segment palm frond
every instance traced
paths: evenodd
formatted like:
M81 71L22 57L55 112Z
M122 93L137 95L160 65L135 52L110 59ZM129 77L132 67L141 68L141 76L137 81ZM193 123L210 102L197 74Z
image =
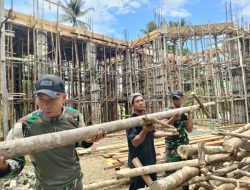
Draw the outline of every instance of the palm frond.
M58 2L63 9L65 13L66 14L62 15L62 19L61 20L65 22L68 21L70 21L73 25L74 26L79 26L79 27L87 29L88 28L86 23L78 19L80 17L85 15L90 11L94 11L94 9L92 8L87 8L87 9L82 11L82 9L84 6L85 2L81 0L64 0L64 4L63 5L60 1Z

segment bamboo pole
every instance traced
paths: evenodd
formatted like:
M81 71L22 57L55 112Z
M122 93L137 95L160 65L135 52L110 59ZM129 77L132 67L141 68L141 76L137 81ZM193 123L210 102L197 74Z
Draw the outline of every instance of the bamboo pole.
M112 133L126 129L135 127L139 125L143 125L143 118L146 116L138 116L140 117L129 118L127 119L114 121L91 126L87 127L82 127L75 129L64 131L46 134L8 141L2 142L0 144L0 156L2 156L6 159L33 153L51 149L59 147L70 144L76 142L83 141L93 137L101 131L107 133ZM147 115L158 119L162 119L170 117L177 114L187 112L191 110L196 110L200 107L197 105L192 106L180 108L172 110L150 114ZM215 105L214 101L209 103L205 104L205 106Z

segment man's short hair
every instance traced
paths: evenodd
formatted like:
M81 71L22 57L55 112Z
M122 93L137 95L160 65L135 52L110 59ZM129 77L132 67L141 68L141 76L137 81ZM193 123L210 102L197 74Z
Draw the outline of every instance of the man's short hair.
M51 74L47 74L40 77L37 81L35 85L35 91L33 94L33 96L37 94L42 93L47 95L52 98L56 99L60 94L61 93L65 93L65 84L64 82L59 76Z
M134 103L134 99L139 96L143 97L142 94L138 93L134 93L130 95L129 100L129 102L132 106Z

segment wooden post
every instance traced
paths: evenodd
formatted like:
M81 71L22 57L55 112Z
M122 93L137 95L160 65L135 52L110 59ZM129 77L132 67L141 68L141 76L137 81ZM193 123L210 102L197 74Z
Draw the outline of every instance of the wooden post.
M143 124L143 120L144 116L137 117L120 120L90 126L86 127L82 127L75 129L64 131L35 136L19 139L2 142L0 144L0 156L2 156L6 159L33 153L51 149L63 146L77 142L86 140L93 137L101 131L107 133L112 133L120 131L126 129L135 127ZM195 110L199 108L198 104L193 106L180 108L172 110L160 112L152 114L148 114L149 117L154 117L160 119L168 118L179 113L187 112L191 110ZM206 106L213 105L216 103L211 102L206 104Z
M2 23L4 19L4 0L0 0L0 19L2 28L0 28L0 65L1 70L0 73L0 79L1 83L0 88L0 93L2 96L2 110L3 126L3 134L5 140L9 130L8 125L8 94L6 80L6 71L5 52L5 25L6 24Z
M153 184L153 181L149 175L143 175L141 176L147 185L147 186L151 186L149 185ZM133 159L132 162L133 164L136 168L143 167L143 166L138 158L139 157L137 157Z

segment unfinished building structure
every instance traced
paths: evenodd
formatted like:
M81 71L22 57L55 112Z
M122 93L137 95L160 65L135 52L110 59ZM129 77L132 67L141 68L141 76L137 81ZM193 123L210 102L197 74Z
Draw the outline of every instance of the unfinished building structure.
M1 81L1 94L5 88L8 92L8 120L10 126L19 118L34 110L35 106L32 96L35 82L40 75L50 73L58 74L66 81L66 85L68 97L67 104L82 112L87 125L120 119L129 114L128 96L134 92L140 92L145 96L148 113L161 111L169 105L168 96L172 90L179 89L184 91L188 98L189 93L193 91L205 102L216 101L216 106L209 109L212 118L229 124L249 122L250 64L249 34L245 31L240 29L232 23L211 24L195 26L190 25L174 27L166 26L150 33L138 39L129 42L115 39L77 28L67 26L19 13L6 11L5 16L5 55L6 73L2 67L0 75L6 74L6 88ZM196 114L196 118L202 118L203 114Z

